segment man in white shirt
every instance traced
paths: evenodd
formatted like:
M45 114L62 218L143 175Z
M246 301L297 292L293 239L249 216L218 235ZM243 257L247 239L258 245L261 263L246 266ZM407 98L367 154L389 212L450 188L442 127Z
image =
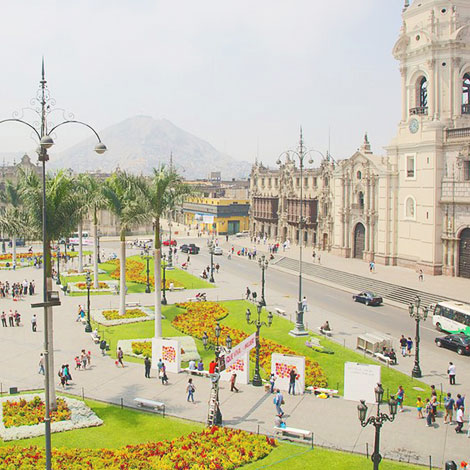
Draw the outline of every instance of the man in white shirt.
M450 385L455 385L455 381L456 369L455 365L451 362L449 362L448 371L448 373Z
M196 364L194 360L190 360L188 366L189 370L196 370Z
M455 429L456 433L461 433L462 431L463 426L464 422L464 415L463 406L460 406L458 410L457 411L456 419L457 423L457 425Z

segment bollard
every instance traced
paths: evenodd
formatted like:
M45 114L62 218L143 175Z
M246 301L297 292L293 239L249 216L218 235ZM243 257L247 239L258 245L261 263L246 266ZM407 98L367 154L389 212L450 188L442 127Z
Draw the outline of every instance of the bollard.
M257 433L259 436L259 433L260 427L258 423L257 428Z
M84 387L82 387L81 391L82 389L82 399L84 402Z
M312 431L311 446L312 451L314 447L314 434Z
M366 454L368 460L369 458L369 451L368 442L366 442Z
M123 398L121 398L120 401L121 405L121 409L123 409Z
M433 456L429 455L429 469L432 470L432 457Z
M346 348L345 341L345 339L343 339L343 347Z

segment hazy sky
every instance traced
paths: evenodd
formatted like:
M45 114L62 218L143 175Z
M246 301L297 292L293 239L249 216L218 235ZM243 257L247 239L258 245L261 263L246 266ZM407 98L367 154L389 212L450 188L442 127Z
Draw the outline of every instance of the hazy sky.
M100 130L138 113L166 119L238 159L253 161L257 154L263 162L273 163L281 152L297 144L299 125L303 126L306 146L324 151L328 146L328 134L331 129L331 152L336 159L350 156L360 145L366 129L375 153L381 153L395 133L400 116L400 75L391 51L400 29L403 0L166 0L84 0L76 1L23 0L4 2L0 21L2 75L0 118L10 117L12 112L28 105L36 90L40 76L41 55L45 56L48 85L58 105ZM27 131L3 124L0 128L0 152L30 150L34 145ZM59 150L88 136L86 131L63 127L56 139Z

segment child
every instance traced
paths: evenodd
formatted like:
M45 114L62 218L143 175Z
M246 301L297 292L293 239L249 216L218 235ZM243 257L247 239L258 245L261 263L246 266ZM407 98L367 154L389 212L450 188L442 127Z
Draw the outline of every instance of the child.
M423 410L423 402L420 396L418 396L417 399L416 405L418 413L418 419L422 419L423 417L422 408Z
M403 405L404 397L405 393L403 387L400 385L397 391L396 395L396 399L398 403L399 410L397 411L402 412L403 412Z
M75 369L79 369L80 371L81 367L81 361L79 356L76 356L74 360L75 360L75 365L76 363Z

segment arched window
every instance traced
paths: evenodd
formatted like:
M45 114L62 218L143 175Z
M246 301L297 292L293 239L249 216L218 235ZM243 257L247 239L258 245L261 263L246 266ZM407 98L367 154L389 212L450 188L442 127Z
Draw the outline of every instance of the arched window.
M415 219L416 208L416 204L414 198L410 196L406 199L405 204L405 218L410 219Z
M427 108L428 104L428 83L427 78L423 76L419 81L418 84L418 106L421 108Z
M363 209L364 207L364 194L361 190L358 194L358 202L360 209Z
M463 78L462 95L462 114L470 114L470 73L466 73Z
M358 180L360 180L362 178L362 174L361 171L357 171L356 175Z

